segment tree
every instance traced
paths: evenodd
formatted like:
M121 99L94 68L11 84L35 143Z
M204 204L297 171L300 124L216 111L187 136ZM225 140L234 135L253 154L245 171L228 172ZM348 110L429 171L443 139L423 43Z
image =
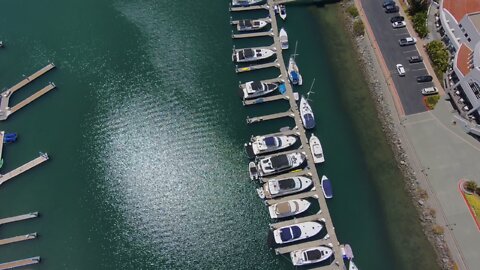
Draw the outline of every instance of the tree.
M429 4L429 0L408 0L409 4L409 11L410 15L413 15L419 12L425 12L428 10Z
M422 38L426 37L429 31L428 30L426 23L427 17L427 13L424 11L416 13L413 17L413 25L415 30L419 35Z
M435 40L426 45L427 52L431 60L437 74L438 75L443 73L447 71L449 63L449 55L448 51L445 46L441 41Z
M475 192L478 186L476 182L472 181L467 181L465 184L466 191L467 190L471 192Z

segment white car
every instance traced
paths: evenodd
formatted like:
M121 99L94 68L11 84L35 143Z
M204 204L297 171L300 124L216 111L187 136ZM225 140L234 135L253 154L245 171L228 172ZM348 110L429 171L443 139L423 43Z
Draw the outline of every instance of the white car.
M402 28L406 26L406 25L405 21L400 21L392 23L392 27L395 28Z
M396 67L397 71L400 77L401 76L405 76L405 70L402 64L397 64Z

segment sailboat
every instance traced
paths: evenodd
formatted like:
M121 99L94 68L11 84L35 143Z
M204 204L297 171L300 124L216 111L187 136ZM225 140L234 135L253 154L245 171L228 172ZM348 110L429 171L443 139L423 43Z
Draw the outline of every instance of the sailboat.
M301 85L303 84L303 80L298 67L296 63L295 58L297 54L296 53L298 42L296 42L294 55L290 56L288 68L288 75L290 80L292 84L297 85Z
M312 90L315 80L315 78L308 93L307 94L307 98L306 98L302 95L300 100L300 104L299 108L302 121L305 129L312 129L314 128L316 124L312 108L311 107L308 102L308 98L311 93L314 93L310 90Z

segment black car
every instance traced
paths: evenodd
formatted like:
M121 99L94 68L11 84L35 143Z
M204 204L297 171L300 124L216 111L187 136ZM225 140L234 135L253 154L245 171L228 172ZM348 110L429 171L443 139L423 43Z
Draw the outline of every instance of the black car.
M433 77L429 75L425 75L423 76L419 76L416 78L417 82L431 82L433 78Z
M392 17L390 20L391 23L399 22L404 21L404 17L402 16L394 16L396 17Z
M385 12L388 13L395 13L399 11L399 7L394 4L390 4L390 5L385 6Z
M423 58L420 56L411 56L411 58L410 56L408 60L409 62L410 63L418 63L423 61Z
M384 0L382 7L384 7L384 8L389 5L395 5L395 4L394 0Z

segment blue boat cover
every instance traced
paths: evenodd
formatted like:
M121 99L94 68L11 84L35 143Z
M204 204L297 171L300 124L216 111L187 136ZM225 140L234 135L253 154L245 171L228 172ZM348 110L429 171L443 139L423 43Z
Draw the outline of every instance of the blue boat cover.
M322 181L322 187L326 195L326 197L331 197L333 196L333 192L331 183L329 179L325 179L327 180Z
M294 83L298 82L299 76L298 78L298 74L294 71L292 71L290 72L292 80Z
M264 138L264 140L265 144L269 147L274 146L276 146L276 141L275 137L266 137L268 138Z
M280 229L280 235L281 239L283 242L298 238L301 236L301 231L300 227L294 225L294 226L289 227Z
M315 120L312 114L308 113L304 115L304 124L306 129L310 129L314 128L316 123L315 124Z
M281 94L285 94L286 92L286 87L284 83L283 83L279 85L279 91Z

